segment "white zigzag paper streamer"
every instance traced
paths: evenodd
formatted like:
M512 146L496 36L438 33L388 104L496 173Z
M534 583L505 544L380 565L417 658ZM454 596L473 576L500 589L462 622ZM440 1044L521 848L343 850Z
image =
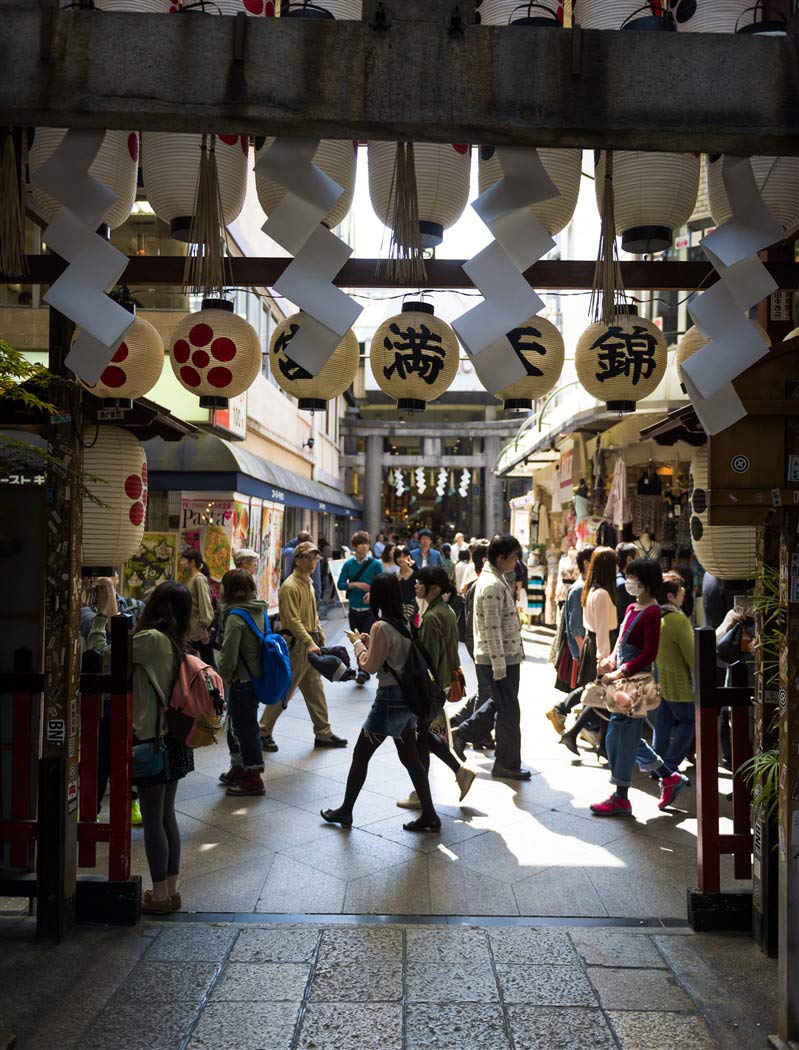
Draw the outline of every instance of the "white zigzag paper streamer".
M702 349L683 362L681 368L684 382L698 417L708 435L717 434L746 416L746 411L732 384L733 380L768 352L768 346L746 315L747 311L776 289L777 285L757 256L757 252L783 238L785 231L764 204L749 159L724 156L722 177L732 217L702 240L701 246L721 278L713 287L696 298L688 308L694 322L708 342Z
M462 499L468 496L468 492L471 481L471 473L468 468L463 468L459 484L459 494Z
M473 202L472 206L494 235L494 242L462 266L485 300L453 322L453 327L470 355L481 382L492 393L497 393L526 374L523 364L507 339L506 333L543 309L544 303L523 277L523 272L553 247L555 242L543 225L529 209L532 204L559 196L559 192L544 168L537 151L529 148L497 147L497 153L504 175Z
M426 489L426 479L424 467L419 467L414 470L416 488L419 494L423 494Z
M331 283L354 250L320 224L343 193L343 188L312 162L319 144L319 139L276 139L255 163L256 172L285 188L287 193L261 229L295 257L275 284L275 289L300 307L309 318L291 342L292 359L315 376L324 365L364 308Z
M444 496L447 486L448 475L446 469L442 467L439 471L436 488L436 494L439 498Z
M32 183L46 191L62 205L44 232L45 242L70 264L43 296L44 301L68 317L81 329L65 361L72 372L91 385L96 383L134 319L132 314L104 294L114 286L127 265L126 257L95 232L105 214L118 198L116 194L88 172L102 144L105 132L101 130L69 129L54 153L32 177Z

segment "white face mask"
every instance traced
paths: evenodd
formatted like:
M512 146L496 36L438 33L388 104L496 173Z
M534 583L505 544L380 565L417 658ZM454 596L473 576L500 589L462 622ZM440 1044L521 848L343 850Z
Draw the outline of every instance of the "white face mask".
M641 583L637 579L631 578L627 578L625 581L625 586L627 593L634 597L638 597L641 592Z

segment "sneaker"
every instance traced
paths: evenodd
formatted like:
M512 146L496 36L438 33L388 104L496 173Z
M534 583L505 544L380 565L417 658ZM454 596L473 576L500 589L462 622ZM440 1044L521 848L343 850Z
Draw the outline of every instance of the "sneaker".
M621 815L632 816L632 810L630 801L614 794L605 801L597 804L590 805L591 812L595 815L603 817L609 817Z
M567 718L554 707L546 712L546 717L551 723L553 727L558 734L562 734L564 732Z
M244 779L245 773L243 767L239 765L232 765L229 771L221 773L218 778L219 782L226 786L236 783Z
M243 776L235 782L227 786L226 795L239 797L248 796L261 796L265 795L265 787L261 773L257 770L250 770L245 772Z
M407 799L397 801L396 806L404 809L419 810L423 809L419 800L416 791L412 791Z
M261 743L262 751L266 752L275 753L279 751L279 748L272 735L268 734L261 737Z
M465 748L468 741L466 739L459 730L452 731L452 748L455 753L461 762L465 762Z
M688 779L679 773L675 772L668 777L663 778L660 782L661 792L658 807L660 810L664 810L671 805L678 794L682 790L688 785Z
M347 739L341 738L332 733L329 737L323 738L316 737L314 741L314 749L329 748L342 748L346 747L348 743Z
M463 800L469 791L477 775L475 771L466 766L461 766L456 775L456 780L460 789L459 802Z
M139 799L133 799L131 803L131 825L140 826L142 825L142 818Z

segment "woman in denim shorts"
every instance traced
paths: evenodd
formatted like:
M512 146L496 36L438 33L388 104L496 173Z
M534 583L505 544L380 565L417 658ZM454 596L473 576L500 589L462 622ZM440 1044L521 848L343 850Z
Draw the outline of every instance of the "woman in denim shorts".
M353 643L358 666L368 673L378 674L378 687L376 697L357 740L348 777L344 801L339 808L320 811L325 821L347 827L352 826L354 804L365 781L370 759L387 737L393 737L399 757L409 774L419 799L422 813L418 819L403 825L407 831L440 832L441 822L433 806L427 774L420 760L416 745L416 717L412 712L400 687L398 679L410 653L411 639L404 617L399 583L396 576L381 573L373 579L370 590L370 607L377 619L368 635L345 632Z

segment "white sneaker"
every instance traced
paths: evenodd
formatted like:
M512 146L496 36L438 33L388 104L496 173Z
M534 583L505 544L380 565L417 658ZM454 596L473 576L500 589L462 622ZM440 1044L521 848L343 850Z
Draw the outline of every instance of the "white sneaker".
M415 810L421 810L422 808L415 790L413 790L407 799L397 801L396 804L399 808Z

